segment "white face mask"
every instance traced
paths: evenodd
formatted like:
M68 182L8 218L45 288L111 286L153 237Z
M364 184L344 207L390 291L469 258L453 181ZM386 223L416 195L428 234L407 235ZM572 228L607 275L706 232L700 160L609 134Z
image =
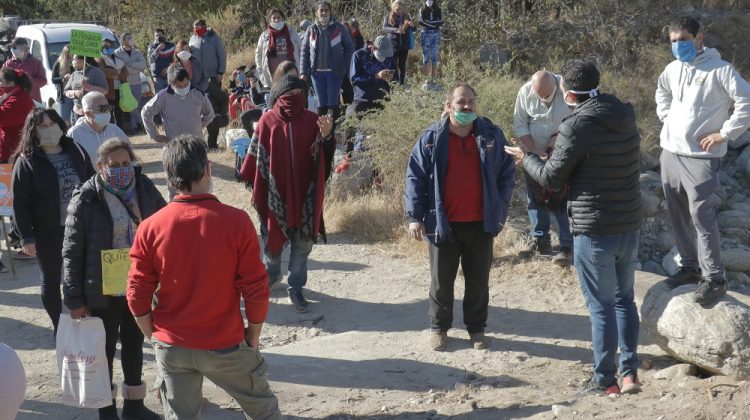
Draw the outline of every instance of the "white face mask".
M284 21L280 21L276 22L272 22L270 25L273 29L278 31L282 29L283 29L284 25L285 25Z
M184 98L185 97L189 94L191 87L189 83L186 87L182 88L177 88L173 86L172 87L172 88L177 96Z
M190 56L191 58L191 54L189 51L185 50L178 52L177 55L177 56L180 60L185 61L189 60Z
M59 126L56 123L48 127L40 127L36 129L40 144L41 147L50 146L57 146L59 143L63 133Z
M93 118L94 122L98 125L103 126L107 125L110 122L111 116L109 113L94 113Z
M20 48L14 48L11 50L13 57L14 57L19 60L23 60L25 59L27 55L26 51L25 51Z

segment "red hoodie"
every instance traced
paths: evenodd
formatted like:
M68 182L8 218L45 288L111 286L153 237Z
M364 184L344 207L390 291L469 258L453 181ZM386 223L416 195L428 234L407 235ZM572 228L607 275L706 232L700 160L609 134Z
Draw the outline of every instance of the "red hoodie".
M253 323L262 323L267 315L269 299L268 277L261 259L256 230L246 212L220 203L213 195L177 196L172 202L139 225L130 254L132 260L127 289L127 299L131 312L138 317L152 311L152 296L156 294L158 301L152 315L155 338L169 344L196 349L223 349L240 343L244 337L244 323L240 309L240 295L244 300L247 319Z
M16 87L5 101L0 104L0 161L7 162L18 146L21 138L21 132L28 114L33 110L34 106L33 101L30 95L19 87Z

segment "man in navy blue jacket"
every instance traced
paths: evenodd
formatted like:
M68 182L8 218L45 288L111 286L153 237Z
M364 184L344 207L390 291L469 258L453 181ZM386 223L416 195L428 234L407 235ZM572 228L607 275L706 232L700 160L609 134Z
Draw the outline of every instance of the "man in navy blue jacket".
M488 345L484 335L489 297L489 273L492 260L493 238L499 234L507 218L514 181L515 166L513 160L504 150L506 141L502 131L486 118L476 116L476 91L466 83L458 82L449 91L446 104L447 116L425 130L414 147L407 167L405 203L409 224L409 235L418 240L428 239L431 279L429 298L429 318L431 325L430 346L438 352L447 349L447 332L452 326L454 283L460 262L466 283L464 299L464 320L474 349L486 349Z

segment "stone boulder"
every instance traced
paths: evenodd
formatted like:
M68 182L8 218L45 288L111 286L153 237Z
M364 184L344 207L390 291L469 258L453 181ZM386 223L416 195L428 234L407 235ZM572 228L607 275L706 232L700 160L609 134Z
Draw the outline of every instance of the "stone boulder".
M737 166L743 171L746 176L750 177L750 147L746 147L739 156L736 161Z
M742 228L747 229L750 225L750 214L740 210L727 210L719 213L718 212L717 219L720 228L724 229L729 228Z
M659 167L660 161L659 155L654 154L642 151L640 158L641 169L644 171L652 171Z
M641 283L641 288L651 285L644 297L640 308L641 316L641 327L660 348L673 357L678 360L695 365L711 373L729 376L741 380L750 380L750 297L731 292L711 308L704 308L692 301L692 295L697 285L685 285L671 290L661 281L654 283L654 275L638 273L635 281Z
M650 217L656 215L660 209L661 199L650 192L641 188L641 193L642 209L644 217Z
M740 149L749 144L750 144L750 131L747 131L744 133L738 138L733 141L729 141L727 146L731 149L736 150Z
M726 270L738 272L750 272L750 249L739 246L728 249L722 249L721 254L724 265Z

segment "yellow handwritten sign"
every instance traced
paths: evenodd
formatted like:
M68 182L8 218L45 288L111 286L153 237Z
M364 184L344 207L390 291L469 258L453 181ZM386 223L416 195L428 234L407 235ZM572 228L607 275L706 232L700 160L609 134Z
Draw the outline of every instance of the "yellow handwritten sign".
M104 295L112 295L116 296L125 294L128 276L128 272L130 267L129 248L102 250L101 253L102 278Z

